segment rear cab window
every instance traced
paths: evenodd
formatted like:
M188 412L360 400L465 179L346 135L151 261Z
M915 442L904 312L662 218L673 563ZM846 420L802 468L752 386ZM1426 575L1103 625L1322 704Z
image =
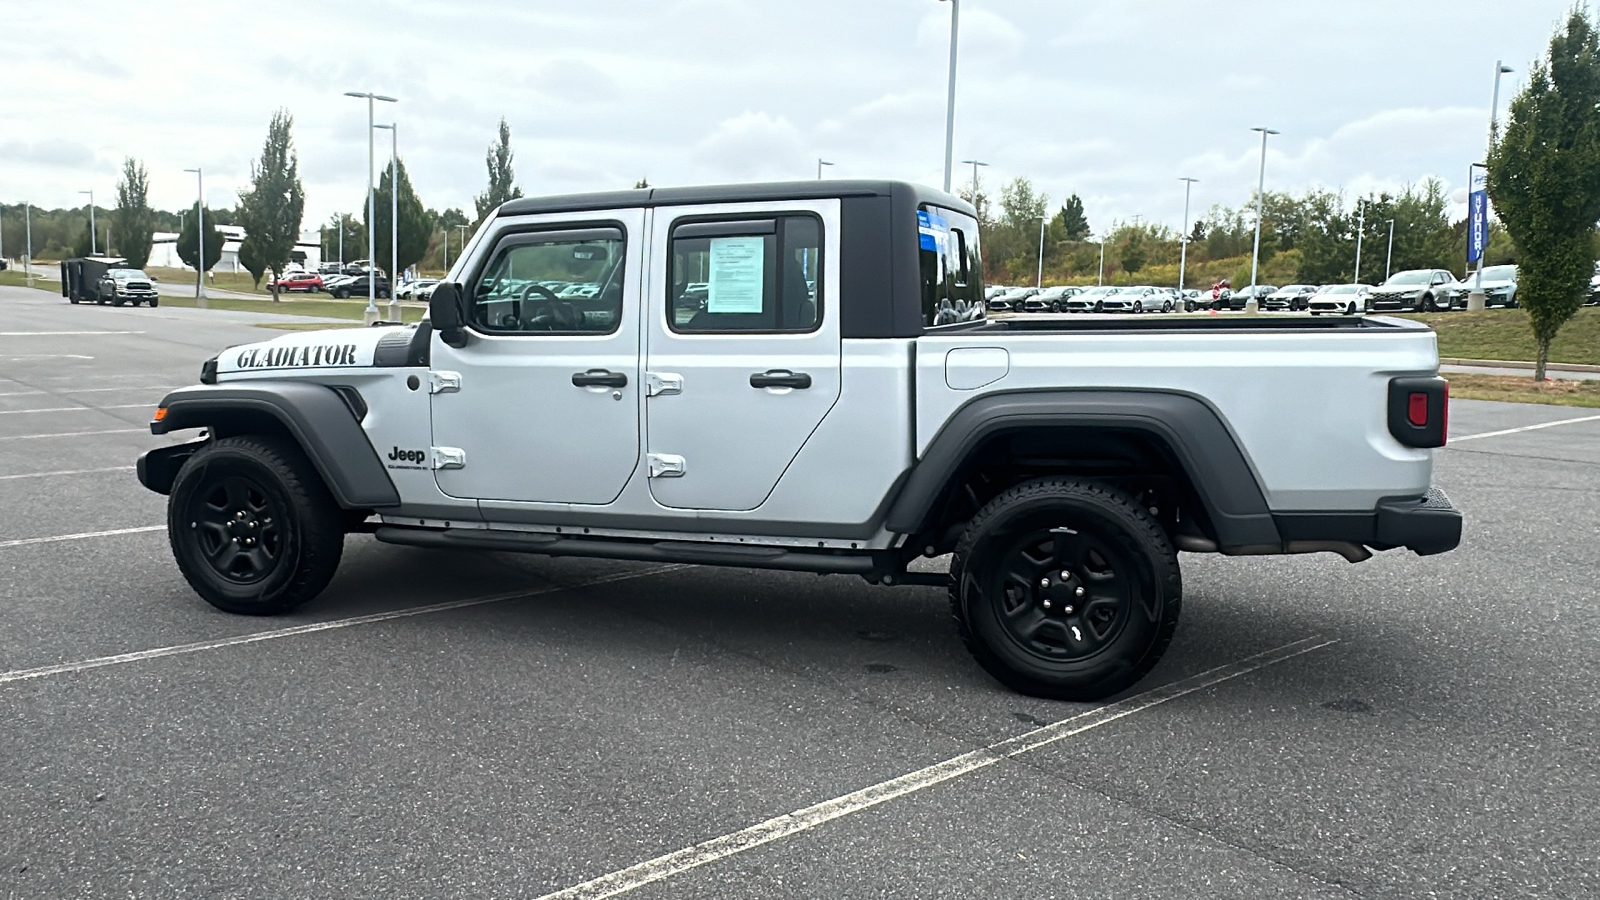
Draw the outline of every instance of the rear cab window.
M962 213L931 205L924 205L917 212L921 290L922 325L927 329L975 321L985 318L987 310L984 298L978 221Z

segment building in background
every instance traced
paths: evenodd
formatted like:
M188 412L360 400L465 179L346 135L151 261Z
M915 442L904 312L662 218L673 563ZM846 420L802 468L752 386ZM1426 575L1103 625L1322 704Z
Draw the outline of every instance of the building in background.
M245 236L243 227L231 225L216 225L216 230L223 235L224 241L221 256L211 271L238 272L245 271L238 258L239 246ZM176 251L177 234L168 232L156 232L153 236L150 256L147 266L186 269L191 268L182 262ZM322 262L321 236L318 230L302 231L291 254L291 263L314 271Z

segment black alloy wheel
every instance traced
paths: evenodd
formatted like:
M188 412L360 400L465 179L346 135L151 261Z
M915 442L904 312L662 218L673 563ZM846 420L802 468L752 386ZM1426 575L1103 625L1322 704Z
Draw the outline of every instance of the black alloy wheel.
M168 535L180 571L200 596L220 609L241 614L268 615L289 611L319 594L331 578L342 554L345 516L297 445L285 437L241 436L212 441L186 461L174 483L168 506Z
M1143 306L1142 301L1136 300L1133 305L1132 310L1133 314L1141 314L1143 311Z
M1095 701L1132 686L1157 664L1175 633L1181 602L1181 580L1174 548L1151 514L1127 495L1101 484L1046 477L1019 485L994 498L969 524L952 557L951 606L962 638L978 662L997 680L1022 693L1062 700Z
M1104 313L1104 307L1103 302L1097 301L1094 305L1093 312L1098 313Z

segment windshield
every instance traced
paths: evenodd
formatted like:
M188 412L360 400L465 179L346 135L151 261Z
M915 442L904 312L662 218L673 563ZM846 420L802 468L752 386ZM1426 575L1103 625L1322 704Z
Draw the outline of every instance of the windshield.
M1346 284L1344 285L1331 285L1322 288L1317 292L1331 294L1341 294L1354 293L1358 292L1358 285Z
M1101 286L1099 287L1091 288L1079 295L1081 297L1090 297L1105 296L1117 293L1118 288L1109 286Z
M141 270L133 269L112 269L109 273L113 279L118 280L143 279L148 280L148 276Z
M1482 272L1482 277L1484 280L1507 281L1515 281L1517 277L1517 267L1513 265L1507 265L1505 266L1496 266L1485 268Z
M1386 280L1385 285L1408 285L1429 284L1432 277L1432 272L1427 270L1418 270L1399 273Z

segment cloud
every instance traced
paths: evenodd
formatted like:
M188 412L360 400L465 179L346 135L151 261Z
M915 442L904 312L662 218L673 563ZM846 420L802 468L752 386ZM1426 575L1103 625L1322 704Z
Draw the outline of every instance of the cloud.
M62 168L77 168L97 166L99 162L95 151L85 144L74 141L55 139L46 139L34 142L14 141L0 142L0 160Z
M1009 20L985 8L968 6L962 13L959 20L958 49L958 71L960 58L970 54L977 57L1005 57L1020 50L1028 41L1024 32ZM930 52L943 49L947 52L950 34L950 14L947 7L942 7L924 15L917 29L916 45L919 50Z
M795 178L805 171L808 152L798 130L785 117L747 110L718 124L714 131L695 144L694 161L704 168L737 180L767 177L777 180Z

